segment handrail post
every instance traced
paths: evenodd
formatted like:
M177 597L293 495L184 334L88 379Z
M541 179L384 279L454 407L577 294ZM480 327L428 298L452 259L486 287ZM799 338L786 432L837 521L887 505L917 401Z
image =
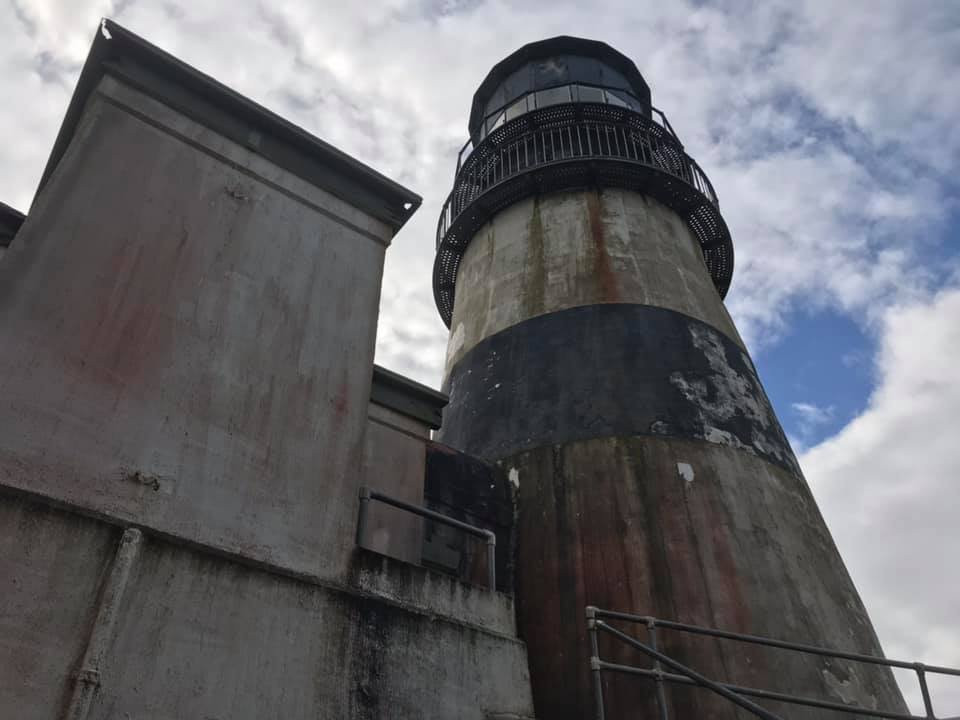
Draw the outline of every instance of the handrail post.
M595 706L596 720L605 720L605 711L602 684L601 666L596 631L596 608L588 605L585 612L586 616L588 632L590 637L591 649L590 667L593 679L595 702Z
M356 534L356 544L362 547L362 541L366 535L366 530L368 519L369 506L371 499L371 492L368 487L364 486L359 489L359 507Z
M487 552L488 580L489 586L491 590L496 590L496 567L495 563L496 553L496 536L492 531L488 531L487 538Z
M654 660L654 669L656 673L655 680L658 706L660 711L661 720L668 720L668 713L661 664L659 660ZM656 629L656 619L650 616L647 620L648 635L651 648L658 651Z
M917 675L923 699L926 716L928 719L935 720L935 715L932 707L932 703L925 675L925 666L919 662L914 664L914 669Z

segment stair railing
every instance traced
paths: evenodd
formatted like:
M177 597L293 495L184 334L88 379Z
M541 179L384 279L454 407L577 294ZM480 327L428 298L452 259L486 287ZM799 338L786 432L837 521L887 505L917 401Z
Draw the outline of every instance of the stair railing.
M773 700L790 704L893 720L939 720L934 713L926 676L931 673L960 677L960 669L895 660L864 654L846 652L660 619L653 617L604 610L589 605L585 610L591 646L590 666L594 684L597 720L606 720L601 673L605 671L629 674L654 680L657 687L657 704L661 720L669 720L664 682L702 686L765 720L783 720L779 716L754 703L745 696ZM657 649L657 627L666 629L771 647L825 657L911 670L917 675L925 710L924 716L874 709L714 681L670 657ZM645 654L655 662L651 669L607 662L600 657L597 637L599 632L608 634ZM644 642L608 624L604 619L625 621L646 626L648 642ZM662 666L666 666L671 672L665 672ZM947 718L940 720L960 720Z

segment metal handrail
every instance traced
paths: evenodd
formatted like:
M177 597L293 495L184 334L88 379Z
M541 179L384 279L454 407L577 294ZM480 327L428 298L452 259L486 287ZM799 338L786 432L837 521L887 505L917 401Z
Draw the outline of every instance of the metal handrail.
M682 149L682 143L666 116L664 112L655 106L650 106L651 118L659 117L660 120L659 125L665 128L672 137L679 143ZM464 159L473 153L474 147L472 138L468 138L458 151L456 168L454 175L455 180L461 169ZM486 134L481 142L486 139ZM515 119L520 119L520 115ZM483 120L485 121L489 116Z
M359 492L359 503L358 520L356 534L356 544L361 545L366 533L370 501L377 501L461 530L475 536L485 538L487 543L488 584L491 590L496 590L496 578L495 559L496 537L492 531L469 524L435 511L394 498L367 487L360 487Z
M655 680L658 686L658 705L662 720L667 719L665 698L662 689L662 682L701 685L721 695L761 717L770 720L779 720L776 716L746 700L745 695L799 705L893 720L936 720L926 679L927 672L960 677L960 669L928 665L830 649L660 619L654 617L604 610L589 605L586 610L588 630L590 634L592 651L590 662L594 680L598 720L604 720L602 687L599 674L604 670L635 675ZM726 683L712 681L660 652L656 648L655 631L657 627L689 633L783 649L826 657L912 670L917 674L926 714L922 716L877 710ZM642 668L606 662L600 659L596 637L597 631L606 632L653 658L656 662L654 669ZM651 640L649 646L604 622L602 618L626 621L646 625ZM660 662L677 672L665 673L660 668ZM755 706L749 708L744 702Z

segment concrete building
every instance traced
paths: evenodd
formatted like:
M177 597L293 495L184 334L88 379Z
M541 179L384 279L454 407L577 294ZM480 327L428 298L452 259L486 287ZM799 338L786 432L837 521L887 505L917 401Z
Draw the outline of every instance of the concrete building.
M418 196L107 20L97 34L28 215L0 204L0 715L23 720L137 718L299 718L517 720L592 719L600 687L607 717L747 718L729 699L682 686L667 690L643 677L591 672L591 657L636 664L637 656L605 636L592 648L587 605L880 655L877 640L722 300L733 271L733 246L710 183L651 102L649 89L632 62L603 43L561 37L526 46L496 66L475 95L466 147L440 224L434 286L440 313L451 329L443 394L372 364L383 261L392 238L421 203ZM687 665L720 680L906 712L889 670L840 660L733 647L714 638L674 634L658 646ZM833 717L792 709L788 717Z
M434 525L380 503L371 507L361 547L356 537L360 487L368 486L411 504L460 502L458 517L495 530L504 521L492 499L480 505L456 497L457 477L447 476L433 499L431 468L491 484L492 467L429 442L446 398L372 364L384 254L393 236L421 202L418 196L107 21L94 42L28 217L2 208L0 230L14 237L0 263L0 572L0 717L21 720L61 718L486 718L532 716L524 645L516 637L512 596L469 581L474 574L485 581L484 550L467 554ZM425 570L420 556L448 572Z

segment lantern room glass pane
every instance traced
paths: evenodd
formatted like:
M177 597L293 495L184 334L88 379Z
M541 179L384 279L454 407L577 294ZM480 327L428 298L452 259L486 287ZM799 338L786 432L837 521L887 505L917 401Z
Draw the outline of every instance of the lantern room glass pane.
M487 122L487 129L488 133L498 128L504 124L504 114L505 113L501 112L494 118L489 119Z
M571 97L570 86L562 86L536 92L536 99L537 107L540 108L551 105L567 103L571 102Z
M595 87L581 85L578 89L579 93L579 102L604 103L604 93L603 89Z
M508 107L505 112L506 116L506 121L508 122L527 112L527 97L523 97Z
M614 92L607 90L606 95L607 103L613 105L621 107L629 107L627 102L615 94Z

